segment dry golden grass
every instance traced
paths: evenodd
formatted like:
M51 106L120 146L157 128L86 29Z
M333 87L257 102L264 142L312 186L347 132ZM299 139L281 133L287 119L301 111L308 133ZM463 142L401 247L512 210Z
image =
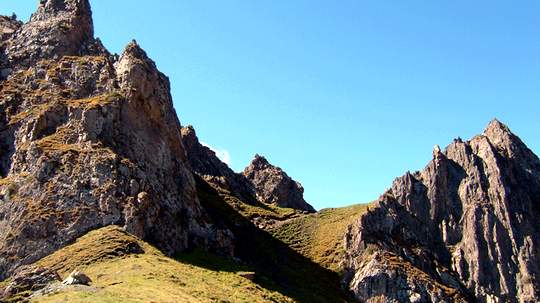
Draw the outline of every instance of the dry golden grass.
M293 219L274 229L270 230L273 236L281 240L300 253L328 269L338 272L340 271L340 264L344 251L342 243L345 232L348 226L352 223L362 214L366 211L369 204L361 204L352 206L340 208L323 209L317 213Z
M118 101L121 97L121 95L117 93L108 94L100 95L88 98L75 100L71 100L67 101L67 105L74 107L81 107L86 109L90 109L105 105L111 104Z
M91 232L71 245L38 262L38 265L51 267L59 270L63 279L71 270L78 269L84 272L93 280L91 288L67 288L57 293L35 298L31 302L153 302L157 303L174 302L293 302L290 298L268 289L240 276L239 272L251 271L248 268L216 256L208 255L203 252L197 252L174 259L167 257L153 247L139 240L116 227L110 226ZM204 267L196 264L205 264Z
M9 123L11 125L15 124L30 117L37 117L41 115L54 104L50 103L45 103L43 104L37 104L26 109L11 117Z
M251 220L258 217L262 218L266 220L270 220L270 219L279 221L288 219L299 215L294 209L288 208L284 208L271 204L265 204L259 203L255 205L245 203L234 196L228 193L221 193L220 195L224 201L232 207L237 211L244 217Z

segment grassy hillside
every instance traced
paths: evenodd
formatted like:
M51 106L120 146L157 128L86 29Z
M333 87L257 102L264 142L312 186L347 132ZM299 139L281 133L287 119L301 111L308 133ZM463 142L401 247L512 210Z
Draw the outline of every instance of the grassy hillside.
M200 201L212 217L212 221L220 223L228 227L234 234L236 238L236 245L235 252L237 256L248 264L252 269L266 278L259 283L270 289L274 289L271 284L277 285L277 289L283 294L298 302L307 302L312 303L321 302L350 302L350 296L341 289L341 279L337 273L323 267L296 251L280 240L275 238L267 232L256 227L250 222L245 213L238 212L230 203L235 198L217 191L211 187L202 179L198 178L198 191Z
M62 288L58 293L34 298L32 302L179 302L293 302L292 299L240 276L241 272L249 272L251 268L211 255L200 252L182 255L175 258L168 258L152 246L140 241L116 227L110 226L91 232L73 244L60 250L38 262L38 265L56 269L64 279L73 269L78 269L86 273L93 281L92 287L80 287Z
M348 225L354 222L360 215L366 211L369 204L360 204L352 206L339 208L324 209L317 213L293 219L278 227L270 230L271 234L285 243L298 252L324 267L334 271L339 272L340 268L339 264L342 259L343 251L343 237Z
M228 227L235 235L235 256L243 261L235 261L200 251L179 255L173 258L168 257L152 246L128 234L117 227L111 226L90 232L72 244L39 261L35 265L56 270L64 278L75 269L85 272L93 281L91 286L62 287L56 284L52 293L32 297L32 302L254 302L351 302L350 296L341 287L341 280L336 265L341 252L340 245L345 227L366 209L361 205L346 208L324 210L318 214L304 215L285 209L275 209L270 207L247 205L229 194L217 191L201 179L197 179L198 194L201 203L216 224ZM254 216L275 220L281 227L272 229L274 236L250 223ZM252 281L242 276L247 272L256 274Z

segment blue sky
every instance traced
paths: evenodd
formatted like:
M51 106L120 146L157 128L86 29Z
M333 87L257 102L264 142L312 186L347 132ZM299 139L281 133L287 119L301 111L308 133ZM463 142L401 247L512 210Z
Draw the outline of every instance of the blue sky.
M540 2L536 1L364 1L266 0L192 1L92 0L96 33L110 51L118 53L134 37L170 78L175 105L182 124L193 124L201 140L229 155L232 168L241 171L256 153L264 155L304 185L306 199L317 208L332 207L374 200L390 185L393 179L407 171L419 170L430 160L433 145L445 146L458 136L468 138L481 132L492 118L497 117L511 127L536 153L540 152L540 17ZM35 8L37 0L0 0L0 14L16 13L25 21Z

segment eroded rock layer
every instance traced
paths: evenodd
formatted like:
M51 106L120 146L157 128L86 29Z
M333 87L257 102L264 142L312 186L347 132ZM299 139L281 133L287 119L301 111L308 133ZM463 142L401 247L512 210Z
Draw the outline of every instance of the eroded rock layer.
M383 195L375 206L350 227L346 239L347 256L345 262L347 273L346 282L359 300L378 303L381 298L390 302L448 302L463 301L494 302L538 302L540 298L540 220L540 161L508 127L494 119L483 133L466 142L457 139L443 151L436 147L433 154L433 159L423 171L406 175L395 180L390 190Z

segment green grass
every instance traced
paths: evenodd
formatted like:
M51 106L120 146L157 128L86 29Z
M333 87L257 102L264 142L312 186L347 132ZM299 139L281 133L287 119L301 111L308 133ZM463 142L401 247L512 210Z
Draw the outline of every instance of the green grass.
M362 214L366 211L369 204L360 204L347 207L339 208L324 209L317 213L293 219L278 227L269 231L273 236L282 241L298 252L324 267L340 273L340 262L342 259L344 251L343 246L343 238L348 225L354 222Z
M57 293L34 298L32 302L188 302L294 302L290 298L242 277L237 273L251 270L248 266L241 265L229 260L200 251L180 255L175 258L169 258L150 245L139 240L116 227L110 226L91 232L70 245L39 261L37 265L51 267L58 270L63 279L74 269L81 270L93 280L92 288L67 288Z
M229 228L235 235L235 256L241 259L241 263L198 250L171 258L166 256L157 249L114 226L105 227L91 232L71 244L40 260L35 265L56 269L63 279L72 271L76 269L86 273L93 281L92 287L73 287L63 288L55 293L33 298L33 302L234 302L352 302L351 298L341 287L341 280L338 274L316 263L266 232L256 227L250 222L245 213L242 214L230 205L233 198L217 192L202 180L197 179L199 199L214 223ZM254 281L241 277L246 273L255 273ZM330 216L338 221L334 226L342 224L335 216ZM350 211L345 211L340 217L345 217ZM324 211L319 216L325 218ZM329 218L323 222L333 222Z
M223 191L216 191L219 195L221 199L225 202L241 215L245 218L251 220L256 218L260 218L267 222L273 220L278 222L300 216L300 213L294 209L290 208L283 208L273 204L264 204L259 202L250 204L245 203L230 193Z
M311 303L320 302L352 302L349 296L341 287L341 280L338 274L319 265L293 249L283 242L275 238L267 232L256 227L243 215L230 205L225 198L203 180L196 177L199 199L211 217L213 222L227 226L234 234L236 239L235 254L241 259L246 262L259 277L258 283L269 289L274 289L298 302L307 302Z

